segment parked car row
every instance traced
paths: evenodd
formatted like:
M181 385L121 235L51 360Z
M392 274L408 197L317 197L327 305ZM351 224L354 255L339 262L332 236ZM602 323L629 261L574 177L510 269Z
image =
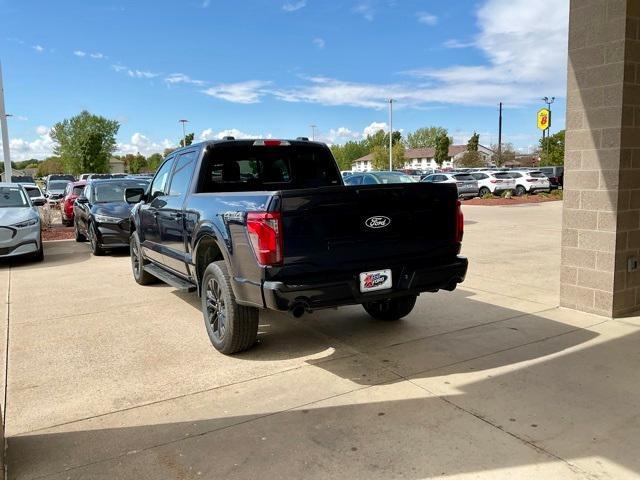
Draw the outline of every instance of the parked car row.
M490 169L482 170L467 169L463 171L438 172L427 175L423 175L419 181L429 183L451 183L457 185L459 197L465 199L488 195L501 195L505 192L510 191L517 195L532 194L540 192L549 192L553 187L550 178L539 170L494 170ZM413 177L404 173L395 171L371 171L373 172L353 173L343 177L346 185L358 185L396 183L409 183L418 181Z

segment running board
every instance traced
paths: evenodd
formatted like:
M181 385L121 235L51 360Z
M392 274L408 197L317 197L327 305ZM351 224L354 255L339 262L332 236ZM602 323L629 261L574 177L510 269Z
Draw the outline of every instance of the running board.
M145 271L162 281L182 292L192 292L196 290L196 286L189 282L153 264L148 264L143 267Z

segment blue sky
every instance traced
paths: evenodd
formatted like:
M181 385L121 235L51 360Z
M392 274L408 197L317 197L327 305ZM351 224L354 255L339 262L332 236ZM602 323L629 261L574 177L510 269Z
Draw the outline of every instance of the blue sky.
M199 140L224 135L290 137L310 134L310 124L317 125L319 139L338 144L387 126L388 116L385 98L395 98L394 128L409 132L422 126L443 125L461 143L475 130L480 132L483 145L497 141L497 103L504 101L504 140L524 149L536 142L535 114L544 95L556 96L553 131L564 127L568 6L557 0L457 0L445 2L434 0L243 0L234 2L219 0L62 1L0 0L3 27L0 37L0 60L3 64L7 113L12 113L9 129L14 160L50 155L52 143L46 132L53 123L85 109L120 121L119 152L151 154L177 142L182 132L178 120L185 117Z

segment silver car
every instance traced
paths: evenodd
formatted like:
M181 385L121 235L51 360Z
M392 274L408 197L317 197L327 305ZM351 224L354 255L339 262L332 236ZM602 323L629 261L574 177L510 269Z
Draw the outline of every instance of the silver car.
M24 255L31 255L35 260L39 261L43 259L43 248L41 230L41 220L37 207L44 205L44 201L40 199L31 200L23 186L11 183L0 183L0 258Z

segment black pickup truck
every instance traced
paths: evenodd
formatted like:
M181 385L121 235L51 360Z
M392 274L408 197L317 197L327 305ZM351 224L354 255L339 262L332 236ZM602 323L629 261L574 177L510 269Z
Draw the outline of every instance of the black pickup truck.
M317 309L360 303L374 319L396 320L410 314L420 293L454 289L465 278L468 260L459 255L463 231L463 218L455 184L431 184L427 183L345 186L329 147L309 140L236 140L227 136L224 140L205 142L180 149L167 156L147 190L126 189L127 201L136 203L131 212L131 257L134 280L143 285L159 279L179 289L199 292L206 329L214 347L227 355L252 347L257 335L260 308L288 312L297 317Z

